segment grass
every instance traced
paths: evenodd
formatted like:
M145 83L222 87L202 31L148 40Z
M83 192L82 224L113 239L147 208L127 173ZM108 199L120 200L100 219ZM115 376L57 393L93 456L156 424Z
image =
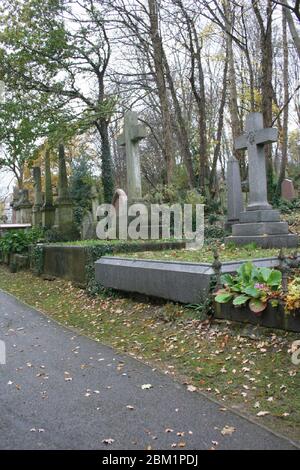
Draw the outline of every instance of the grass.
M30 272L11 273L0 265L0 288L16 296L30 305L35 307L64 325L74 328L96 340L110 345L116 349L146 362L183 382L194 386L199 390L217 399L222 403L221 407L230 406L274 429L283 433L292 438L300 440L300 394L299 367L292 364L290 350L292 342L300 337L295 334L258 328L225 322L202 322L196 318L197 314L194 310L170 303L155 304L123 296L110 296L106 293L94 298L88 297L84 291L63 280L48 281L35 277ZM261 411L270 413L258 418L257 413Z
M121 256L137 259L150 259L172 261L182 261L198 263L208 263L213 261L213 248L217 248L221 261L242 260L246 260L260 258L276 257L279 253L279 249L265 249L259 248L252 244L240 247L230 246L226 246L215 241L203 246L203 248L196 250L188 250L184 249L178 250L164 250L157 252L151 251L147 251L136 253L127 253ZM293 250L286 250L286 253L291 253Z
M107 244L115 245L134 244L138 244L142 245L152 243L150 244L170 243L178 241L174 239L145 240L130 240L132 239L124 240L119 239L111 240L104 240L96 239L94 240L80 240L65 242L59 242L51 243L51 245L74 246L88 246L109 245Z

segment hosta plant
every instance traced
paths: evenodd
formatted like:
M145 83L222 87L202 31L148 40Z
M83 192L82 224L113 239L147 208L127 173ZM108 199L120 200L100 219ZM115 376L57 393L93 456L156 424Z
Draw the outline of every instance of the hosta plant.
M219 303L225 303L232 302L234 306L240 306L248 304L251 311L258 315L265 310L270 299L275 307L278 303L282 281L282 276L280 271L273 269L257 267L250 262L245 262L238 270L236 275L225 274L221 277L221 281L224 287L215 293L215 301Z

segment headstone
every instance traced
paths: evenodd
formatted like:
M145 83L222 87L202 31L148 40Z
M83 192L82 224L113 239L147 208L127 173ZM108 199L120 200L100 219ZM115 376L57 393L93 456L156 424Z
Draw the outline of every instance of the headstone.
M234 224L238 223L240 219L240 214L243 210L243 199L241 182L240 169L239 165L238 160L233 157L228 160L227 165L227 220L225 225L227 229L231 227Z
M93 240L97 238L96 231L96 224L94 220L93 213L89 211L87 212L86 212L82 220L81 227L81 239L84 240Z
M125 192L121 189L116 189L112 200L112 204L116 211L116 230L117 238L126 239L127 235L128 224L130 221L130 217L128 217L128 198Z
M278 131L276 129L263 127L263 117L261 113L250 113L247 118L246 123L246 134L236 139L234 147L238 150L247 149L249 162L249 202L245 211L240 213L240 223L232 225L232 235L226 238L226 243L232 242L238 245L242 245L253 243L265 248L274 247L294 247L298 246L298 236L289 232L288 223L280 221L280 215L279 211L273 210L267 199L267 189L266 166L264 151L264 145L269 144L277 140Z
M42 194L41 175L41 171L40 167L34 167L33 169L34 191L34 196L33 217L33 225L36 226L40 226L42 223L42 215L41 211L42 203Z
M98 221L97 220L97 209L99 205L99 200L97 188L93 185L91 188L91 194L90 194L92 205L92 213L94 222Z
M55 214L55 227L61 232L68 234L72 231L73 225L73 204L69 193L67 175L64 144L59 144L59 163L58 186L58 196L56 200L55 207L56 207Z
M20 223L23 224L32 224L32 204L29 200L29 192L26 188L21 191L21 198L18 204L18 206L20 213Z
M296 198L296 194L293 182L291 179L284 179L281 186L281 194L282 198L287 200L290 201Z
M126 154L127 178L127 189L128 199L130 204L141 201L142 199L141 172L139 150L139 143L147 134L145 126L139 124L137 112L129 111L125 113L124 122L124 127L123 134L118 137L118 144L121 146L125 146Z
M48 148L45 153L45 194L44 203L42 207L42 223L43 227L47 228L51 228L54 224L55 208L53 204L53 197L51 177L50 156L50 151Z

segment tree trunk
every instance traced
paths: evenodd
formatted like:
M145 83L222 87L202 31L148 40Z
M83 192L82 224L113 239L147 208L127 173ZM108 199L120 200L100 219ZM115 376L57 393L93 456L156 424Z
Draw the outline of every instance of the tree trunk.
M233 153L235 157L240 163L241 173L242 179L245 179L247 175L245 156L244 152L239 151L234 149L234 140L242 134L242 127L239 115L238 104L238 99L236 79L234 58L233 49L233 40L231 35L227 33L226 37L227 47L228 72L229 92L229 107L231 127L233 143ZM231 15L229 8L228 3L226 3L225 10L228 24L232 24Z
M171 184L174 174L175 160L172 131L171 116L169 107L169 103L165 78L165 72L164 68L162 40L159 32L158 19L158 9L157 0L148 0L150 24L150 34L153 51L153 55L155 71L155 78L161 107L164 147L164 155L166 160L167 178L167 183Z
M189 139L187 130L185 122L183 117L181 107L177 95L172 77L166 55L163 50L164 63L165 65L166 74L171 94L173 101L176 119L176 131L180 148L182 153L184 162L187 170L188 177L188 181L190 188L195 187L195 178L192 160L192 156L190 150Z
M108 129L109 123L105 119L101 119L96 122L96 127L99 132L101 140L102 166L102 180L104 195L104 203L111 203L114 193L114 184L112 163Z
M287 28L287 9L283 7L282 10L282 20L283 54L283 75L284 97L284 103L286 103L283 113L283 122L281 138L281 146L282 154L280 170L276 191L276 195L278 198L281 194L281 186L286 174L287 161L288 157L288 126L289 108L288 104L289 96L289 81L288 77L289 59L288 45Z
M289 28L293 41L299 57L300 59L300 37L298 33L293 19L292 14L289 8L284 8L285 14L286 14L286 18ZM286 0L282 0L282 2L286 4Z
M272 0L267 0L267 9L266 13L267 23L265 28L264 26L263 19L256 0L252 0L253 9L257 18L260 29L261 61L261 84L262 106L262 111L265 127L272 127L272 114L273 92L272 82L273 62L272 31ZM272 156L272 145L265 145L265 153L267 173L268 193L269 200L272 200L274 191L273 182L274 178Z
M217 176L216 172L217 164L220 154L221 146L221 142L223 129L224 119L224 110L226 102L227 88L228 63L228 51L227 51L225 60L223 77L222 90L221 103L220 101L218 124L217 135L216 140L217 140L214 152L212 167L210 175L209 188L210 186L210 193L213 199L217 192Z

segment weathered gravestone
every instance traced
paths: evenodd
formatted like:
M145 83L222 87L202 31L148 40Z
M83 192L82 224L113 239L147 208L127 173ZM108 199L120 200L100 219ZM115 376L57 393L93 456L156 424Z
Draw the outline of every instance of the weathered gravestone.
M129 203L130 204L141 201L142 199L141 171L140 166L139 143L147 134L145 126L138 124L138 116L136 112L131 111L127 111L124 118L124 128L123 132L118 139L118 145L125 146L126 156L127 178L127 192Z
M34 190L34 204L32 212L33 218L33 225L36 226L40 226L42 223L42 215L41 211L43 195L42 194L41 175L41 171L40 167L35 167L33 168Z
M50 228L54 225L55 209L53 202L53 196L51 176L50 159L50 151L48 148L45 153L45 194L44 203L42 207L42 224L44 228Z
M276 142L278 133L277 129L263 127L263 118L261 113L250 113L247 118L246 123L246 134L236 139L235 146L237 150L248 150L249 168L249 203L245 211L240 214L240 223L232 225L232 236L226 237L226 243L232 242L238 245L245 245L253 242L262 247L294 247L298 246L298 236L294 234L289 233L288 224L280 221L280 214L278 210L273 210L267 199L267 189L266 166L264 151L264 145Z
M91 196L92 209L92 213L94 222L98 221L97 220L97 209L99 205L99 198L97 189L94 185L91 187L90 198Z
M81 239L84 240L92 240L96 239L96 224L93 217L93 213L89 211L84 214L81 224Z
M243 200L241 180L239 162L233 157L228 160L227 165L227 178L226 182L227 186L227 220L225 225L226 229L230 228L234 224L238 223L240 220L240 214L243 210Z
M92 240L97 238L96 230L97 224L97 209L99 205L99 199L97 189L94 185L91 188L90 194L92 209L91 211L86 211L83 217L81 224L81 228L80 232L82 240Z
M291 179L286 178L286 179L283 180L281 187L281 194L282 198L287 200L290 201L296 198L296 193L293 182Z

